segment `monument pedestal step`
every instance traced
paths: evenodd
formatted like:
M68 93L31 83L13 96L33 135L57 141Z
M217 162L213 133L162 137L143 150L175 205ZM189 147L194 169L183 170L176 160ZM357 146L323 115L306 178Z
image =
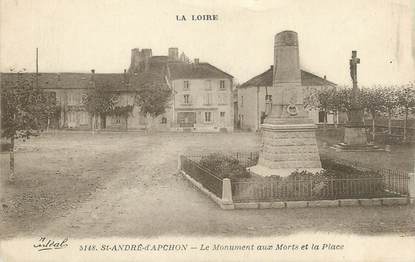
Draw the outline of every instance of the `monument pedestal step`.
M319 172L323 170L322 168L296 168L276 169L272 169L264 166L258 165L247 168L247 170L252 173L253 176L267 177L271 176L275 176L286 177L290 175L295 171L301 172L302 171L306 171L314 173Z
M329 148L335 149L337 151L351 151L349 152L358 151L365 152L380 151L384 151L384 149L372 144L356 145L352 145L344 143L339 143Z

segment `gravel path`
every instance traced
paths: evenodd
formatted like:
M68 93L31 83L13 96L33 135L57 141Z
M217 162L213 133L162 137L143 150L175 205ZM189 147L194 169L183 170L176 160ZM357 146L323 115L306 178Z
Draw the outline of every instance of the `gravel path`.
M2 171L1 221L0 230L3 238L19 235L38 235L80 237L99 237L120 236L129 237L171 235L238 236L263 236L313 231L345 233L380 234L397 233L401 235L415 235L415 210L414 206L378 207L320 208L276 210L238 210L228 211L222 210L212 201L193 187L176 172L178 154L186 152L231 151L257 151L258 138L253 134L242 133L230 134L168 134L146 135L139 133L111 133L95 135L65 134L40 137L21 145L16 155L18 178L14 185L7 184L5 179L8 157L7 153L0 155Z

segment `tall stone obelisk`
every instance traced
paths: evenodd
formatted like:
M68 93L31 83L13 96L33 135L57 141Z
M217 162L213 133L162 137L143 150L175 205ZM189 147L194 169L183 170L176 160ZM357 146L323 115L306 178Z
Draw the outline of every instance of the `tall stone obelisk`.
M266 118L262 127L263 131L262 144L258 165L250 168L250 172L262 176L278 175L276 176L286 177L296 170L304 170L315 172L321 170L321 163L318 151L315 133L315 126L304 109L303 100L304 94L301 83L301 75L299 59L298 38L297 33L293 31L284 31L279 33L275 36L274 55L274 66L272 96L272 110L270 115Z

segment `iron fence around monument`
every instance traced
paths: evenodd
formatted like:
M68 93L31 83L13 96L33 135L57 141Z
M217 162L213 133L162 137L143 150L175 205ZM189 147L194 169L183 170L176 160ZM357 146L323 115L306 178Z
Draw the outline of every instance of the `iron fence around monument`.
M222 178L216 175L205 167L201 166L195 161L185 156L180 156L181 165L181 169L188 175L201 184L208 190L213 193L220 198L222 197L222 191L223 183Z
M234 202L273 201L299 201L322 200L349 199L376 198L388 197L407 196L394 189L399 189L403 191L407 191L408 180L394 178L392 184L396 183L396 187L390 187L388 183L391 182L383 177L367 177L369 178L329 179L312 179L292 180L268 178L258 181L240 181L232 182L232 196Z
M339 164L351 167L359 171L370 171L371 175L351 174L350 178L340 178L319 176L306 178L302 177L289 179L276 177L232 179L231 184L233 202L288 201L299 201L322 200L375 198L392 197L406 197L409 193L409 173L405 171L380 168L370 167L360 162L341 159L330 159ZM214 167L204 166L198 162L204 157L210 156L208 154L196 154L181 156L181 169L218 197L222 196L223 179L212 171ZM242 166L249 167L257 164L259 155L258 152L231 152L231 153L220 154L237 159Z
M395 169L382 168L373 166L369 166L358 161L353 161L342 159L331 159L336 163L354 168L361 171L369 171L377 173L381 176L385 185L385 189L386 191L405 196L409 194L409 173L406 171Z

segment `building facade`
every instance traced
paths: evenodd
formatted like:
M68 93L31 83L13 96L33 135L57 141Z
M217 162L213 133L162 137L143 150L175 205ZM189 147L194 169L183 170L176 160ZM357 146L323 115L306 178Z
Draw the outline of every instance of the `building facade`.
M141 49L136 48L131 50L131 63L129 68L122 73L100 74L92 70L88 73L25 73L21 74L1 73L1 85L7 85L16 83L18 77L37 78L39 86L54 97L60 109L59 116L51 122L51 128L78 129L136 130L145 129L151 121L151 127L158 130L189 131L233 131L233 105L231 101L232 76L207 63L200 63L196 58L194 63L190 63L186 55L182 53L179 57L177 48L169 48L167 56L152 56L152 49ZM138 89L149 83L154 86L162 86L172 89L172 96L165 113L150 121L141 113L136 101ZM115 109L113 113L94 117L86 109L85 102L91 89L110 94L113 99Z
M237 88L238 106L236 125L239 128L243 130L258 131L266 116L271 109L271 103L267 103L266 101L272 101L275 96L272 82L273 80L273 65L268 70L261 74L254 77L241 85ZM305 93L324 88L335 88L337 85L329 81L324 77L322 78L311 73L301 70L301 82ZM333 124L338 120L336 114L330 113L326 116L324 112L320 112L317 110L311 110L309 113L309 117L317 124L324 122L324 117L327 117L327 124Z
M173 63L169 63L169 68L171 84L173 91L172 122L172 128L176 130L215 131L233 131L233 116L232 85L233 77L226 73L207 63L201 63L196 59L193 64Z

